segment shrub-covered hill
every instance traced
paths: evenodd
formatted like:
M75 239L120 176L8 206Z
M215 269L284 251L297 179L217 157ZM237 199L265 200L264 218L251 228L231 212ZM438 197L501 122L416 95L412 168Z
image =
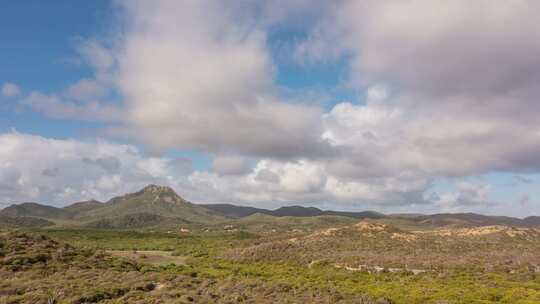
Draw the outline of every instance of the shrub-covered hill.
M32 203L26 203L10 206L0 211L0 216L13 218L30 217L48 220L62 226L94 227L106 229L111 228L118 229L151 228L159 225L170 227L180 223L194 222L199 223L214 223L226 219L226 217L206 208L189 202L180 197L169 187L150 185L140 191L113 198L107 202L103 203L92 201L79 202L63 208L59 208Z
M375 301L362 294L346 294L330 288L318 289L297 286L281 282L272 282L251 278L216 278L201 276L192 268L171 266L156 267L112 256L104 252L87 249L81 249L55 241L45 236L35 234L11 232L0 234L0 303L12 304L39 303L71 303L75 304L90 303L361 303L370 304L391 302L384 299Z
M317 220L306 220L306 218L318 218L322 219L339 218L346 220L374 219L416 229L427 229L445 227L474 227L498 225L506 225L520 227L540 227L540 216L531 216L523 219L501 216L489 216L471 213L423 215L419 214L406 214L386 215L371 211L353 212L322 210L314 207L296 206L286 206L273 210L227 204L215 204L205 205L192 203L184 199L168 186L149 185L139 191L115 197L104 203L93 200L79 202L60 208L34 203L14 204L0 210L0 227L41 227L48 225L44 222L29 222L29 218L43 219L52 223L57 227L87 227L105 229L147 229L172 230L191 223L195 226L210 226L238 220L235 224L244 225L254 217L265 215L275 227L294 226L295 221L304 221L317 222ZM268 224L263 228L268 229Z
M177 226L183 224L190 224L190 222L181 218L169 217L148 213L135 213L116 217L99 219L88 223L84 225L85 228L98 229L131 229L169 227Z
M54 223L48 220L40 218L30 217L14 217L4 216L0 215L0 229L21 228L41 228L54 225Z
M357 224L339 228L324 229L307 235L285 239L272 240L248 247L231 250L227 256L236 261L293 261L306 265L316 262L325 262L354 268L363 265L367 268L379 268L390 267L402 269L414 269L429 270L447 268L476 268L484 270L497 270L508 271L521 267L527 267L540 272L540 230L529 228L519 228L503 226L490 226L470 228L458 228L421 231L404 231L392 226L368 221L362 221Z

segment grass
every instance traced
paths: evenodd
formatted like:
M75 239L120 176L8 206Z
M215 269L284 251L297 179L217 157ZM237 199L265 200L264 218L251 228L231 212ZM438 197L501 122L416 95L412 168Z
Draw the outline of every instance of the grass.
M151 250L147 251L129 250L110 250L105 252L112 254L110 255L114 256L121 257L137 261L137 262L142 263L149 264L155 266L160 266L172 264L177 265L185 265L186 257L174 255L169 251L161 251Z

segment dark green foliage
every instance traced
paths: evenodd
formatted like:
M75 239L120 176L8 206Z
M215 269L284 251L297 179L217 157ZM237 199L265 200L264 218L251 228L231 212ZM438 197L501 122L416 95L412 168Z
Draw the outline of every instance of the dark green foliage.
M16 205L12 205L1 210L0 215L14 218L15 217L36 217L50 219L66 219L70 217L71 213L63 209L50 206L43 205L36 203L23 203Z
M41 228L54 225L54 223L50 221L41 218L27 217L14 217L4 216L0 215L0 229L15 228Z
M111 218L107 218L94 221L84 225L86 228L101 229L134 229L147 228L161 226L168 226L172 227L176 225L184 224L185 225L190 223L188 221L178 218L165 217L156 214L146 213L135 213L123 216Z
M257 214L262 214L280 217L286 216L295 217L307 217L328 215L349 217L359 219L369 218L374 219L382 218L385 216L380 213L370 211L360 212L353 212L335 211L321 210L314 207L292 206L287 206L272 210L250 207L238 206L227 204L211 204L203 206L231 218L241 218Z
M219 274L219 278L213 278L206 265L206 260L200 260L201 267L192 266L182 267L173 265L154 268L143 266L137 262L114 258L107 254L99 251L78 249L36 234L24 233L5 233L0 236L1 243L7 251L7 256L31 256L38 252L49 252L50 258L44 260L39 258L25 264L24 268L13 270L11 262L4 259L0 267L0 303L166 303L181 303L185 301L197 303L230 303L239 302L262 303L375 303L367 295L346 293L333 288L320 289L307 286L298 286L293 283L275 282L258 279L255 272L253 277L246 277L247 271L239 277L231 277L232 272ZM221 267L222 271L229 271L228 263L215 261L219 263L225 263L225 267Z

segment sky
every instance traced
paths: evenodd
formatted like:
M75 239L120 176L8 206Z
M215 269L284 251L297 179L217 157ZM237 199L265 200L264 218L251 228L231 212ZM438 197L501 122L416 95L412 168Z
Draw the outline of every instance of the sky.
M39 1L23 0L0 3L0 206L29 201L59 206L90 199L103 200L137 190L150 183L172 186L185 199L198 203L226 203L271 208L287 205L300 205L339 210L373 210L388 213L474 212L522 217L540 214L540 56L540 30L536 21L540 2L529 0L508 1L494 5L492 1L371 0L179 1Z

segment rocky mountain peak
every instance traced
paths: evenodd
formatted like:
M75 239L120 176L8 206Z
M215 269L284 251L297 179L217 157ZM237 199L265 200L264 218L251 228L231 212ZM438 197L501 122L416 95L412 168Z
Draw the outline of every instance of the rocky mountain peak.
M171 188L167 186L163 186L152 184L151 184L142 189L144 193L147 193L157 194L162 193L172 193L176 194L174 190Z

